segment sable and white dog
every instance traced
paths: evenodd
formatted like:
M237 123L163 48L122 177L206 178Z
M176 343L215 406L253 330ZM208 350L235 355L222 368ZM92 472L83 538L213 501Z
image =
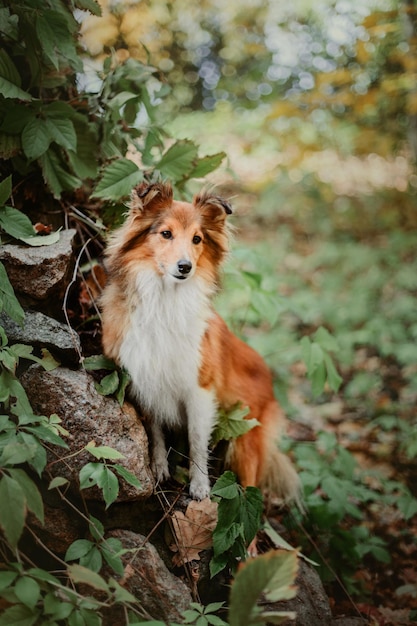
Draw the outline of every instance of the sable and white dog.
M196 196L192 203L174 200L171 185L164 183L140 184L133 192L130 211L126 221L111 237L107 250L108 282L102 297L103 346L105 354L127 369L131 376L133 392L142 410L150 419L152 444L152 468L157 482L168 478L169 473L163 427L187 426L190 458L190 495L196 499L204 499L210 492L208 466L209 442L219 406L228 409L239 403L250 408L247 418L257 418L259 425L233 441L229 447L228 462L243 486L254 485L285 500L297 499L299 481L292 464L277 448L278 431L283 421L282 413L273 395L271 375L262 357L233 334L212 307L211 300L218 286L219 270L228 250L226 218L232 211L228 202L208 193Z

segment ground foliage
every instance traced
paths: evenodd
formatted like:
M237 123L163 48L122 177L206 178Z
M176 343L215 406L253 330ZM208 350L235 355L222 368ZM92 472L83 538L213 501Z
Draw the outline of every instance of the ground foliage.
M93 21L83 21L84 37L95 44L97 59L113 45L117 49L100 60L99 88L93 89L91 75L82 74L87 87L80 94L74 73L83 69L76 37L78 26L65 2L0 2L1 38L0 73L1 235L39 246L39 239L21 209L32 219L39 201L76 226L83 244L120 219L130 187L146 174L172 178L179 193L187 195L191 179L205 176L218 167L227 151L235 178L222 173L225 192L237 196L239 240L225 274L223 295L216 304L235 330L261 352L276 373L276 391L291 420L290 434L296 443L287 445L300 470L308 513L280 516L292 542L317 563L336 614L362 612L373 624L411 623L417 609L416 560L416 336L415 177L406 136L413 138L415 59L413 30L404 30L404 20L415 23L412 4L389 3L378 12L367 6L325 3L299 19L303 4L273 15L274 3L231 10L222 3L205 3L193 8L159 2L129 6L129 18L104 4L99 40ZM99 612L115 602L132 608L131 624L140 616L133 597L112 578L106 580L98 574L103 560L120 574L122 546L104 542L101 521L89 518L91 540L74 542L61 567L71 585L40 569L25 567L25 556L15 551L29 511L42 521L43 507L33 480L22 468L41 474L46 464L41 441L66 446L57 416L34 416L15 374L19 360L34 358L29 348L10 345L1 332L2 396L8 414L2 417L1 498L12 498L14 506L1 511L0 524L4 530L3 556L10 560L10 547L18 557L15 564L0 573L0 592L8 607L0 623L34 624L46 607L49 623L100 624ZM220 561L241 554L259 513L256 492L244 495L233 483L229 497L244 504L234 508L235 543L218 527ZM118 479L135 480L121 471L113 450L89 449L92 459L80 477L81 489L98 484L108 507L116 496ZM78 326L89 354L88 331L98 329L90 294L82 290L69 315ZM23 313L0 264L2 308L19 322ZM185 616L188 623L220 624L217 603L204 607L196 603ZM257 565L267 580L283 567L290 579L296 568L294 553ZM100 384L103 393L118 393L120 402L127 382L123 372L107 371ZM304 56L290 62L277 46L280 40L302 45ZM94 264L99 245L77 261L87 276ZM84 582L105 595L104 603L75 591ZM155 43L151 58L143 44L133 48L139 37L132 24ZM71 9L88 9L97 16L101 9L91 0L78 0ZM200 104L214 113L178 115L178 111ZM345 41L332 37L330 26L344 27ZM176 120L162 120L158 111L176 112ZM93 371L101 364L94 355L86 365ZM256 620L253 603L244 614ZM247 570L247 583L260 576ZM170 97L162 70L173 87ZM265 528L264 546L270 546L270 536ZM43 366L54 367L45 353ZM319 19L319 9L325 10L326 20ZM222 8L222 20L213 14ZM291 584L282 586L291 596Z

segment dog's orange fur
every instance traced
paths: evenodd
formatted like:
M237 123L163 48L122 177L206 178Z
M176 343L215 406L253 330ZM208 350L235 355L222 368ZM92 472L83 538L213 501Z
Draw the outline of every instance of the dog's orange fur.
M228 235L225 223L227 213L231 212L229 204L217 197L205 194L195 198L193 203L174 201L170 185L157 184L149 187L141 186L134 191L131 212L124 225L115 233L107 249L109 281L103 295L103 344L105 354L119 363L121 347L126 331L132 323L132 313L137 298L135 276L142 267L151 268L163 278L167 267L171 267L175 260L186 255L195 268L195 276L203 280L210 296L217 286L220 266L228 250ZM228 455L229 466L236 472L243 486L254 485L285 501L298 498L298 477L290 461L277 447L279 432L284 423L282 412L274 397L271 373L260 355L233 334L222 319L208 304L207 322L201 338L198 384L203 389L214 391L219 406L227 410L239 403L250 408L247 419L255 418L261 424L231 442ZM169 246L159 234L166 231L173 232L173 243ZM195 236L202 238L201 244L190 243Z

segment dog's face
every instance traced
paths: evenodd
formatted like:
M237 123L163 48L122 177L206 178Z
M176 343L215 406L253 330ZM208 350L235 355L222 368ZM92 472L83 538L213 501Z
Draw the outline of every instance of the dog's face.
M228 250L228 236L225 222L227 214L232 212L229 204L217 196L205 194L195 197L192 203L174 200L171 185L158 183L151 185L140 185L132 193L131 209L126 223L120 230L117 247L112 254L110 249L110 261L115 267L128 266L132 268L139 263L149 265L167 282L177 284L190 280L198 272L208 280L216 280L219 266Z
M195 274L199 261L204 249L204 235L201 217L191 204L173 201L171 205L167 210L162 212L150 231L147 241L147 247L151 252L151 258L158 273L169 281L184 281L190 279Z

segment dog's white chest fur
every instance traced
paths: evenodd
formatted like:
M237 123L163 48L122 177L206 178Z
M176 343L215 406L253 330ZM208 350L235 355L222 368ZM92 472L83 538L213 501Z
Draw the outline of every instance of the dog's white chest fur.
M203 285L197 278L175 283L165 281L151 270L139 272L137 279L137 293L132 303L130 327L126 334L120 350L120 361L132 377L133 389L143 409L152 414L153 420L171 425L179 425L181 418L181 408L185 407L188 398L198 386L198 376L201 359L200 346L211 312L208 296L203 289Z

